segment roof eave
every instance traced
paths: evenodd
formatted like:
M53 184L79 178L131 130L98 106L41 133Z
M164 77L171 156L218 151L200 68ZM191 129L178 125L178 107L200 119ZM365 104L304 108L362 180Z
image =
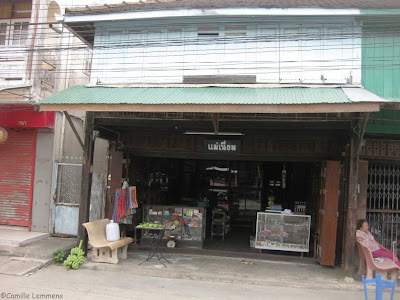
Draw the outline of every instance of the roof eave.
M286 16L356 16L360 14L360 10L355 8L351 9L312 8L256 8L234 7L232 8L210 8L200 9L196 8L166 9L142 10L134 10L130 11L94 13L92 11L84 12L78 15L74 14L68 14L64 15L63 21L67 23L90 22L116 21L123 20L136 20L151 19L166 18L189 17L229 16Z
M381 102L359 102L355 103L341 103L301 104L253 104L249 105L243 104L87 104L40 104L41 111L91 111L98 112L102 111L115 112L171 112L194 113L272 113L276 114L297 113L330 113L375 112L380 111Z

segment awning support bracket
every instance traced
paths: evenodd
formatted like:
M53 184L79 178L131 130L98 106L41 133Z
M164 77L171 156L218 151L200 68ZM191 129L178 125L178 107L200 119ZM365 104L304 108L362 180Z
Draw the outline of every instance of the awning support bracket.
M362 141L365 133L366 127L368 123L370 117L370 113L362 113L359 121L353 130L353 132L357 135L358 139L356 141L356 155L358 156L361 150L362 145Z
M217 114L211 114L211 117L214 129L215 135L218 135L219 133L219 115Z
M84 145L82 140L75 126L72 121L71 117L67 111L63 111L64 115L65 113L66 118L72 129L74 133L74 134L78 141L86 157L87 153L86 153Z

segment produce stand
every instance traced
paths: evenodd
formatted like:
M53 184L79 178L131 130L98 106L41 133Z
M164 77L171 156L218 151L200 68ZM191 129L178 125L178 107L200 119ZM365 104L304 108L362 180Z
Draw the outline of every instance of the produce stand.
M158 228L150 227L136 227L139 229L143 230L143 233L147 235L146 236L150 238L151 244L151 248L148 254L148 257L142 262L138 265L144 264L143 263L148 261L155 256L156 256L159 261L166 267L167 267L162 260L162 259L169 263L172 263L169 261L164 257L163 256L162 251L160 247L160 242L165 233L166 229L165 227Z

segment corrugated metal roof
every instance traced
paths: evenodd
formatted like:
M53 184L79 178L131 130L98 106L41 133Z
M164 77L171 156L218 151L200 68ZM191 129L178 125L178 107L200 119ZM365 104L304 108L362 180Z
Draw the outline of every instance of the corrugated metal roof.
M400 4L398 0L244 0L159 0L146 0L148 1L130 2L124 2L120 4L109 4L101 6L90 6L79 8L74 8L66 9L66 14L69 15L95 14L141 10L169 9L186 8L229 8L233 7L280 8L334 8L348 8L371 9L381 9L400 8Z
M345 87L341 89L343 90L343 91L349 99L353 102L381 102L388 101L369 91L362 88Z
M269 105L274 104L310 104L333 103L347 103L362 102L358 96L355 102L350 97L358 92L356 88L350 93L345 93L342 88L304 88L298 87L276 88L220 87L96 87L74 86L55 94L42 100L39 104L149 104L153 105L168 104L261 104ZM379 102L380 98L359 87L359 92L363 94L366 101L370 101ZM375 96L368 99L365 98L368 94Z

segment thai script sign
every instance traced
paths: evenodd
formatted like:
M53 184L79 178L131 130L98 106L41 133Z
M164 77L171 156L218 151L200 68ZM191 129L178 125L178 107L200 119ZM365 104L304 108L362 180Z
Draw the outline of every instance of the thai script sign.
M222 153L240 153L241 151L241 141L239 140L205 140L204 143L205 152Z

